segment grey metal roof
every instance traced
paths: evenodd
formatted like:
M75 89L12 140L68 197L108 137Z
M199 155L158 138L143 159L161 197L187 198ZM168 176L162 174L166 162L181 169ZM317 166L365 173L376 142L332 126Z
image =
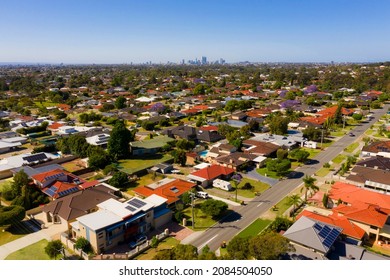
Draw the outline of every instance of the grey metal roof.
M290 227L284 234L285 237L294 242L312 248L325 254L329 251L333 244L341 233L343 229L319 222L303 216Z

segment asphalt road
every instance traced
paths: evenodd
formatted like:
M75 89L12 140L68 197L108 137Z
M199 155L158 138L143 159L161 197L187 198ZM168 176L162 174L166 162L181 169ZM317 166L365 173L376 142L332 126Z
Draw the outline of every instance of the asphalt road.
M302 178L306 175L311 176L322 167L324 163L329 162L344 150L349 145L359 137L373 124L383 115L388 111L388 105L385 105L383 109L373 110L372 114L373 118L369 121L361 124L357 126L351 131L355 136L346 135L325 150L318 154L312 162L308 166L307 164L297 169L294 177L280 181L269 189L243 206L235 208L235 212L228 216L223 218L219 223L208 229L195 240L191 244L195 246L200 250L207 244L213 252L219 248L222 241L228 242L231 239L240 231L252 223L256 219L268 210L291 192L302 184Z

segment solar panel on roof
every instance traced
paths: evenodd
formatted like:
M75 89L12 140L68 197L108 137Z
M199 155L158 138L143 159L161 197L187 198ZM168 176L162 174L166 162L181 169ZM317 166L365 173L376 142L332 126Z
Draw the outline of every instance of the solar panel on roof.
M322 227L320 224L316 223L315 222L314 227L317 231L321 231Z
M171 190L171 191L175 193L179 192L179 190L175 187L173 187L169 189Z
M129 201L128 200L128 204L129 204L137 208L137 209L142 207L146 205L146 203L136 198L133 199Z
M51 188L48 189L43 192L45 193L51 197L53 197L55 193L55 192L56 191Z
M136 209L131 206L126 206L125 208L133 212L136 210Z
M331 231L331 230L328 226L324 226L320 232L318 233L320 237L325 238L326 238Z
M42 153L40 154L36 154L29 156L23 157L23 160L25 160L30 163L31 162L39 161L43 160L48 158L47 157L46 154Z

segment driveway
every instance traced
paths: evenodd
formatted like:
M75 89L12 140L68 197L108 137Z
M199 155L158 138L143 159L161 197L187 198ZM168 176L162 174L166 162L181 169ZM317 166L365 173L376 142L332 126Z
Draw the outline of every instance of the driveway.
M279 182L279 180L268 177L263 176L258 173L257 172L255 168L251 169L253 170L247 171L247 174L241 173L242 176L247 178L252 179L266 183L272 186Z

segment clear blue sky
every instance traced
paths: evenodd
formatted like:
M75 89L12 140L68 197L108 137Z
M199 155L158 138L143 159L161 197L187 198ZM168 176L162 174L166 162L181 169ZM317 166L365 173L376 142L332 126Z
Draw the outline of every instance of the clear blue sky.
M230 62L244 61L263 62L313 62L346 61L361 62L390 60L390 0L384 0L203 0L192 1L186 0L110 0L1 0L0 33L0 62L101 63L121 63L153 61L157 63L170 61L175 62L207 56L210 61L223 58Z

